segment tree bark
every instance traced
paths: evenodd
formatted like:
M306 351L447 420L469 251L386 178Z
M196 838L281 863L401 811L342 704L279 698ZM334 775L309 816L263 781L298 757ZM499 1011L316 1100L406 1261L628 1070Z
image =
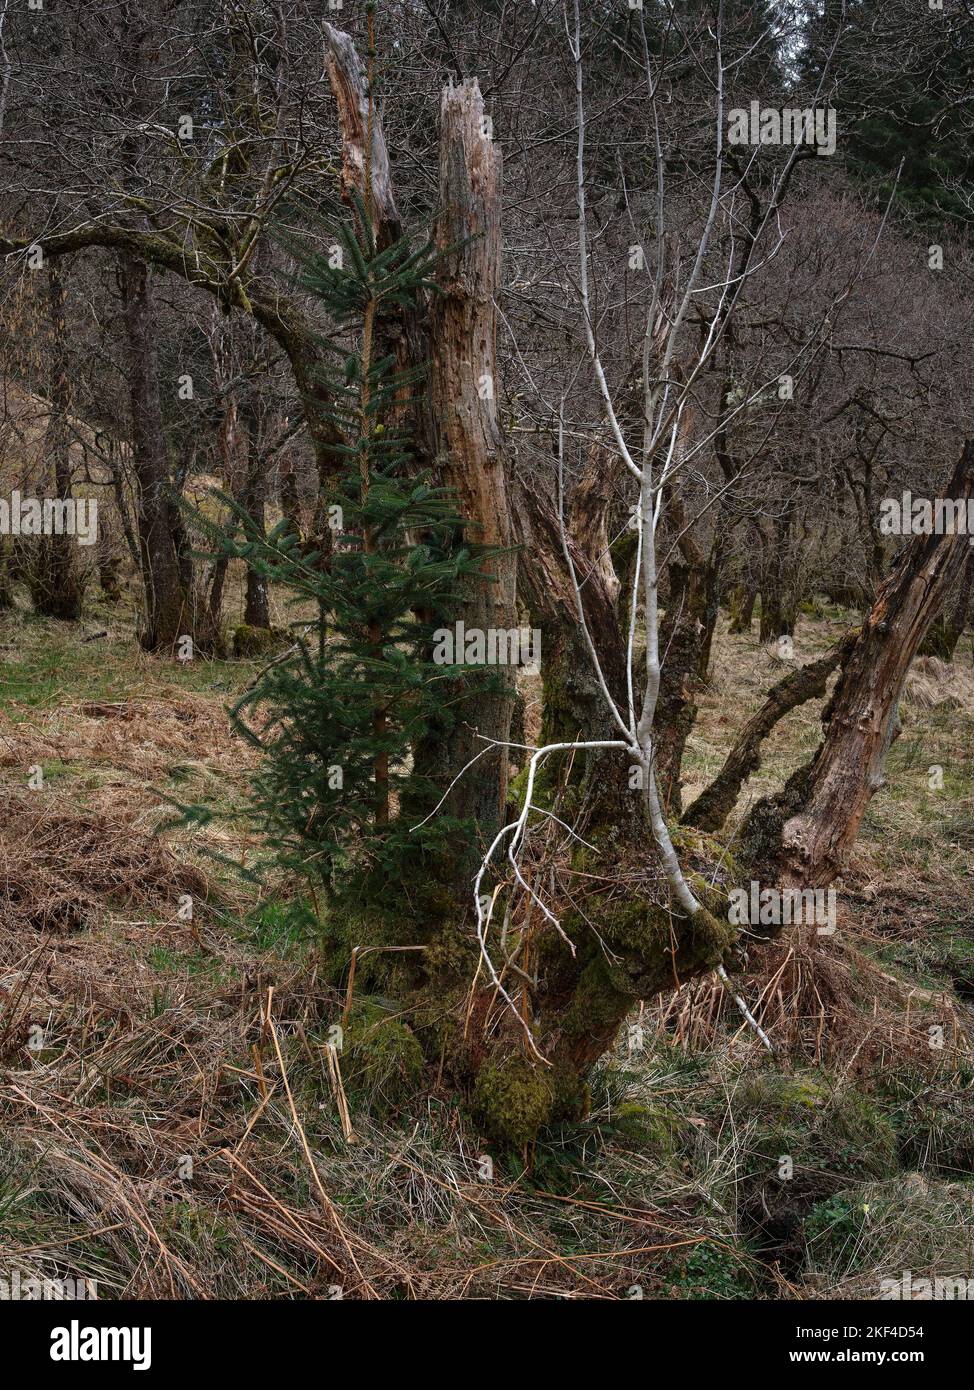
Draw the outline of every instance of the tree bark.
M764 644L772 642L782 636L794 636L797 619L797 601L787 590L785 582L779 575L775 574L764 581L761 588L761 608L759 630L759 641Z
M671 562L668 568L670 589L660 630L661 674L655 721L655 771L662 804L669 814L679 815L681 804L680 779L685 746L698 714L694 693L704 636L704 627L700 617L700 600L706 586L706 566L702 559L690 564Z
M661 672L655 723L655 769L661 800L668 813L679 815L682 806L681 773L686 744L696 720L695 686L706 677L712 641L719 609L720 532L718 528L708 555L703 552L687 519L677 487L667 487L665 500L668 525L675 537L673 543L679 554L668 564L669 592L660 632ZM688 413L682 430L681 449L689 448L693 417Z
M796 628L799 597L791 570L791 545L794 517L794 502L786 510L781 522L773 522L770 535L762 532L762 546L764 554L760 584L761 607L759 633L760 643L770 643L783 636L793 636Z
M557 511L545 494L519 478L514 485L515 534L522 560L518 575L531 624L543 632L546 644L541 668L543 707L540 743L617 738L618 733L597 680L583 633L564 555ZM576 493L570 511L575 526L568 533L568 546L582 589L585 616L609 690L620 709L626 706L626 651L617 615L617 579L596 561L605 554L601 527L590 505L583 505ZM616 835L646 841L642 793L629 786L629 768L617 750L579 750L566 774L573 819L585 837L610 830ZM592 504L592 490L584 489L583 501ZM583 511L587 522L579 524Z
M241 404L241 416L247 440L247 463L242 504L257 530L263 535L266 528L266 494L268 461L261 447L260 420L253 392L247 392ZM245 626L263 629L270 628L270 611L267 579L248 564L247 568L244 619Z
M55 262L48 263L47 283L49 311L51 364L49 420L45 440L47 486L51 486L54 499L67 500L72 498L69 415L71 397L66 336L65 310L66 294L61 275ZM83 592L76 565L74 536L66 534L38 537L37 563L28 567L29 587L34 605L39 613L65 621L74 621L80 618Z
M756 586L744 583L735 586L730 596L729 614L730 618L729 631L732 635L750 634L754 608L757 595Z
M326 62L330 85L336 100L342 139L342 197L347 204L357 196L365 201L367 176L368 194L378 249L385 249L401 236L402 227L394 196L387 147L377 105L370 106L367 75L351 37L326 22L323 27L327 45Z
M440 213L436 230L439 292L430 311L431 385L440 479L455 492L459 513L465 520L463 543L492 552L483 557L482 578L469 581L457 614L467 630L516 629L516 560L511 548L514 538L508 483L508 447L498 419L495 297L500 291L502 162L500 151L485 130L483 101L476 81L444 89L441 107L440 172ZM424 760L444 789L457 771L485 749L485 737L502 744L508 740L514 703L514 675L510 667L495 667L496 688L488 691L473 685L458 693L455 724L441 735L439 749L425 744ZM489 841L505 815L508 775L507 749L501 748L479 759L450 792L447 805L452 815L476 820L481 836Z
M148 651L172 651L181 635L194 636L194 612L180 581L179 563L171 528L167 490L169 482L158 375L157 344L158 337L149 272L145 263L130 256L122 256L122 278L125 325L128 345L132 435L132 463L137 486L137 522L146 619L139 640Z
M461 543L494 552L484 557L483 579L469 582L455 617L469 630L516 629L516 566L507 479L508 449L498 418L495 297L500 288L502 159L486 131L482 97L475 81L443 90L439 163L440 208L435 237L440 256L437 276L441 292L428 305L402 306L397 314L383 317L375 326L379 354L395 356L398 369L414 368L430 355L430 410L403 398L404 425L412 437L418 464L434 463L440 481L452 489L465 526ZM392 187L387 147L377 107L370 108L367 75L349 35L325 24L326 60L342 133L342 193L350 205L357 196L369 208L377 247L393 245L403 230ZM475 679L454 690L452 725L433 729L414 751L418 767L445 793L458 770L484 751L486 737L501 745L508 740L515 698L514 674L509 668L497 667L488 690ZM449 814L476 822L481 838L489 841L506 813L508 752L500 746L477 760L450 791L444 808ZM458 883L466 875L469 863L459 855L455 866Z
M342 199L352 207L357 196L369 208L377 249L385 250L401 237L404 229L395 201L388 151L377 102L370 109L368 77L350 36L325 22L326 62L331 87L336 99L342 139ZM415 303L379 317L376 324L376 357L394 357L400 373L426 364L429 355L424 304ZM435 431L431 410L411 392L400 392L400 417L397 423L410 437L418 467L432 466L435 450Z

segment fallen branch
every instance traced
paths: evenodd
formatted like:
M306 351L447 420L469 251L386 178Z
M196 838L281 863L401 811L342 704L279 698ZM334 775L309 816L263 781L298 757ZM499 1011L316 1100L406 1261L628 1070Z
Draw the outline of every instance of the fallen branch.
M735 805L742 785L760 767L762 743L782 718L801 704L824 695L829 676L845 662L859 633L853 630L821 658L792 671L772 688L760 710L745 724L718 775L691 805L681 818L684 823L712 833L719 831Z

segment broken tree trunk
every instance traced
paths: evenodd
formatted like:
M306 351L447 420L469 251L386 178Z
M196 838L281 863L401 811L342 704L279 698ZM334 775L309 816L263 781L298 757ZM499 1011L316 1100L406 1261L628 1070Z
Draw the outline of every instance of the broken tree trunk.
M367 74L350 35L325 22L323 26L326 43L326 63L330 85L336 100L342 137L342 198L351 204L356 196L369 203L378 247L385 249L401 236L402 228L393 193L387 147L377 107L370 104Z
M342 201L354 208L358 198L368 210L378 250L387 249L403 236L404 227L396 205L387 145L377 103L370 103L368 75L350 35L324 23L327 75L336 100L342 140ZM376 358L395 357L397 371L406 372L426 365L429 355L425 321L426 305L417 302L380 315L376 323ZM435 450L434 426L427 402L419 399L416 392L399 392L401 416L397 423L410 438L418 467L431 466Z
M440 213L436 230L439 294L435 296L430 311L431 391L438 442L437 462L440 479L455 492L458 512L465 520L464 543L491 550L482 564L482 578L468 582L456 615L466 629L485 632L517 629L516 562L508 480L508 447L498 419L495 298L500 289L502 158L487 129L480 87L473 81L444 89L441 108L440 171ZM455 724L424 746L424 763L445 789L456 772L486 748L485 738L502 745L509 739L514 700L514 671L509 667L496 667L491 689L481 684L458 693ZM447 804L452 815L476 820L482 836L489 841L505 815L508 774L507 750L499 746L469 769L452 790Z
M926 632L970 553L966 535L916 535L884 582L844 667L828 709L829 721L825 736L813 760L790 779L781 795L756 804L744 836L744 852L767 881L814 888L828 885L844 867L869 800L883 784L885 757L896 731L896 708L906 674ZM968 440L943 496L964 503L974 494L974 440Z
M417 466L432 466L438 481L452 489L465 527L456 544L487 549L481 580L468 582L454 615L468 633L510 632L517 627L515 557L507 475L507 445L498 420L495 297L500 288L502 160L485 123L482 97L475 81L442 92L439 164L440 210L435 234L440 292L427 303L403 305L376 321L377 354L394 357L403 372L429 364L429 402L401 393L402 428L411 438ZM432 728L414 749L416 765L446 796L445 813L476 822L481 838L489 842L505 815L508 775L507 742L515 700L514 670L498 666L489 683L475 678L455 683L451 723ZM404 234L391 180L387 148L377 107L370 100L368 74L349 35L325 24L326 62L341 125L343 199L368 208L377 246L388 247ZM467 895L470 860L458 854L450 870ZM477 759L451 788L455 775L488 746L484 739L497 743L495 751Z
M568 893L563 937L494 862L495 891L512 911L502 934L489 927L490 945L522 1012L488 980L469 922L470 863L507 815L507 741L515 697L512 666L494 668L492 686L477 685L477 676L453 683L453 721L433 730L416 748L415 765L443 788L445 811L474 823L476 834L451 840L446 895L426 892L422 920L410 929L410 941L425 932L427 947L409 980L408 1013L443 1071L468 1092L488 1134L520 1149L551 1119L584 1111L587 1074L636 1000L728 960L736 934L724 918L703 907L691 918L671 904L665 877L654 854L623 750L583 780L594 799L572 807L596 835L598 846L564 845L562 867L553 865L538 888L553 901ZM519 515L515 534L505 441L497 416L496 301L500 279L501 160L490 136L476 82L444 91L440 151L439 290L429 306L430 376L438 478L453 489L464 532L455 543L480 548L483 573L459 594L454 616L470 633L510 632L517 627L514 540L535 547L527 602L546 639L542 670L547 695L543 735L564 728L565 742L615 730L591 665L562 546L557 512L543 495ZM626 658L613 569L604 561L611 487L594 473L578 491L569 549L585 594L583 601L609 686L623 708L627 702ZM431 857L424 887L441 872ZM533 1028L545 1056L525 1036ZM627 871L621 892L619 866Z

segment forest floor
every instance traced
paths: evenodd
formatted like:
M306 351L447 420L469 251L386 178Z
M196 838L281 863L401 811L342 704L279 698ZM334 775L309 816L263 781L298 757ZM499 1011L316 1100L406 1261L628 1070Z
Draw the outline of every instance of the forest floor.
M904 727L838 893L838 929L832 937L796 933L754 954L740 988L776 1048L770 1057L713 978L642 1010L596 1075L587 1120L546 1137L526 1163L491 1152L422 1065L412 1034L376 999L376 1024L348 1039L335 1068L328 1044L344 1003L322 980L308 906L240 876L260 847L232 816L254 756L229 730L225 706L255 673L255 662L164 663L138 653L125 612L96 604L79 630L16 611L0 620L0 1275L94 1278L101 1297L226 1298L611 1298L877 1297L883 1279L974 1276L974 668L967 639L955 664L916 663L902 705ZM782 672L754 635L730 638L721 620L714 685L703 692L686 762L688 800L717 769L736 731ZM814 701L779 724L729 826L730 841L749 800L779 784L816 747L820 703ZM853 617L823 608L800 620L796 659L820 654ZM176 803L204 802L229 816L200 830L157 832Z

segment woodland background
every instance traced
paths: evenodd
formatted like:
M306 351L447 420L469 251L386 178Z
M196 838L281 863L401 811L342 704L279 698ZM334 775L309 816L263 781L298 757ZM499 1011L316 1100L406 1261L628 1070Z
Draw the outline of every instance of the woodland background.
M974 1138L970 1031L974 553L963 536L884 536L882 499L974 492L971 396L974 20L965 4L620 0L433 0L27 4L0 0L0 495L98 499L99 540L0 538L0 1257L43 1278L79 1273L124 1297L875 1297L882 1278L970 1275ZM838 932L733 930L727 891L751 881L838 891ZM430 626L539 630L541 673L431 668ZM725 114L751 104L835 109L838 150L727 144Z

